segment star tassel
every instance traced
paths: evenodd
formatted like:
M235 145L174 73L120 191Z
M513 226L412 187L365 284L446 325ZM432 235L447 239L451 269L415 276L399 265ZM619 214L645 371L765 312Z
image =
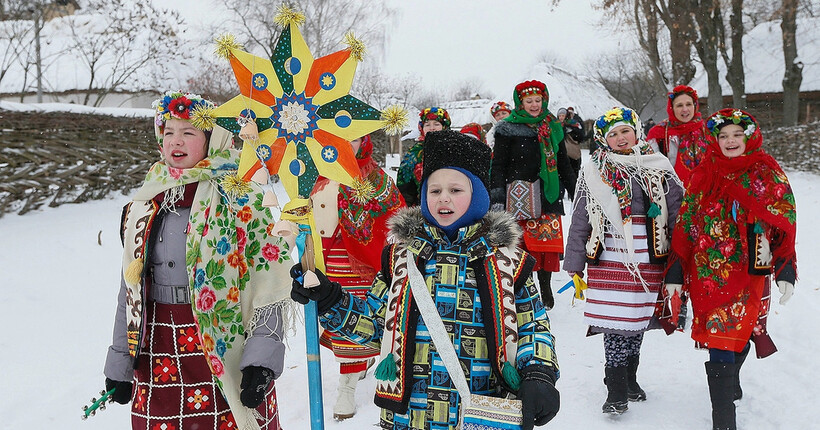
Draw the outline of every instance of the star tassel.
M216 118L214 114L214 107L199 106L191 111L191 124L199 130L212 130L216 124Z
M356 38L353 31L348 31L344 36L343 42L349 47L350 54L357 62L362 62L366 49L364 44L361 40Z
M236 174L230 174L223 176L221 181L221 185L227 196L235 200L251 191L251 187L249 183L244 180Z
M358 178L355 178L353 184L352 188L354 192L353 199L360 204L364 204L371 200L374 196L375 189L371 182Z
M280 5L274 18L274 22L284 27L285 27L291 24L298 26L302 25L306 21L306 17L303 13L296 11L290 8L287 4L283 3L284 4Z
M391 105L384 109L381 113L382 128L384 129L386 134L391 136L400 134L408 124L408 118L407 120L408 113L407 109L399 105Z
M241 50L242 46L236 40L235 35L227 33L223 34L215 39L216 45L214 53L221 58L230 59L233 54L232 53L233 50Z

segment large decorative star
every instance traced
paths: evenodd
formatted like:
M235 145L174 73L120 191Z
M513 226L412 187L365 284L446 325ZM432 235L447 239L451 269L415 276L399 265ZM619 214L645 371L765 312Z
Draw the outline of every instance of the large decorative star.
M383 127L381 112L349 94L356 68L363 49L360 42L348 35L350 48L335 52L320 58L314 59L297 26L297 19L284 22L285 27L269 60L245 52L225 37L218 41L217 51L230 60L241 93L216 109L217 124L237 134L245 121L255 121L259 131L259 139L246 141L243 147L238 174L248 181L259 168L265 166L270 174L279 174L290 198L308 198L319 175L350 186L360 177L359 168L349 142Z

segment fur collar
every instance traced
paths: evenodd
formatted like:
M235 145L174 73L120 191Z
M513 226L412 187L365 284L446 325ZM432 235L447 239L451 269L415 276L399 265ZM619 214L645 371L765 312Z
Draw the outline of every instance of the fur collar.
M518 247L523 232L520 227L507 212L490 210L481 220L488 228L485 237L491 247ZM401 208L388 222L390 233L399 243L408 244L416 236L425 235L423 225L427 223L422 216L420 207Z
M502 120L497 123L495 133L503 135L511 136L532 137L537 136L536 128L528 126L527 124L521 124L513 123L506 121Z

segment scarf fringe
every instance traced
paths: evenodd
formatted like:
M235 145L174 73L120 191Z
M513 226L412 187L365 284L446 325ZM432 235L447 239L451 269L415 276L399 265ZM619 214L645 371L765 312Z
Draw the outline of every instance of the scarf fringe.
M637 183L650 200L650 205L657 205L660 213L666 208L666 196L673 187L669 186L664 191L664 181L673 181L683 188L683 185L664 156L665 165L658 167L656 163L646 163L643 158L654 154L641 154L640 152L647 143L643 141L633 147L633 154L626 155L604 150L595 152L593 162L598 170L586 169L578 181L576 195L586 195L586 209L592 229L592 234L587 244L587 252L590 253L591 244L596 240L604 246L604 239L607 234L611 236L616 247L615 251L622 257L622 262L627 269L642 285L645 291L649 292L648 284L640 272L639 263L635 261L631 230L627 232L625 227L632 224L629 219L623 220L621 205L631 205L633 195L632 178L637 179ZM611 196L605 194L604 187L617 199L614 187L604 180L619 171L627 182L629 200L624 202L618 201L619 206L617 213L613 210L607 211L600 199ZM595 192L591 189L586 174L596 172L603 186ZM612 219L615 215L619 219Z
M296 330L303 320L297 311L297 307L294 301L290 299L284 299L284 300L254 309L254 313L246 325L246 333L252 333L257 328L265 325L272 334L281 333L281 341L287 344L287 340L296 335ZM282 319L269 318L278 311ZM274 321L274 325L272 328L265 323L270 320ZM251 336L247 336L245 340L245 345L251 337Z
M180 201L184 198L186 185L179 185L168 189L163 192L164 196L162 201L160 205L160 210L164 210L176 214L176 203Z

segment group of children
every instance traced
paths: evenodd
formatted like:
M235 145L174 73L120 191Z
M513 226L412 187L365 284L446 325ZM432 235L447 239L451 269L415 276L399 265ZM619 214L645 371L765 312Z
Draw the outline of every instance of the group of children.
M304 287L301 266L290 261L291 243L272 234L274 219L261 207L262 191L256 188L241 196L223 192L219 180L239 163L229 132L191 120L190 110L211 103L193 94L169 93L157 102L156 125L162 159L151 168L144 185L123 213L123 276L114 337L105 367L106 385L119 403L132 402L132 427L280 429L273 381L282 373L285 329L292 320L288 296L298 303L317 302L323 332L321 339L342 364L334 417L343 420L355 414L353 391L371 364L374 368L382 429L456 429L462 422L467 401L456 387L461 376L467 377L470 394L521 400L519 424L524 430L545 424L558 413L561 399L555 385L560 374L547 310L555 305L550 285L551 274L562 269L587 281L585 316L591 334L603 334L607 396L602 412L617 414L627 410L628 401L647 400L636 377L644 331L661 326L674 331L684 295L692 298L692 338L711 353L706 366L715 429L735 429L734 400L741 396L738 374L752 340L759 358L775 352L766 330L772 273L785 301L792 295L796 274L794 197L781 167L764 151L758 123L745 111L725 108L703 121L698 113L697 94L690 87L676 87L669 95L669 120L653 128L645 140L638 114L627 108L610 109L594 122L595 153L581 170L575 169L567 152L566 126L548 110L549 92L541 81L520 82L513 91L514 107L500 101L491 108L495 123L486 136L480 126L453 131L447 111L433 106L420 112L419 138L404 157L395 183L372 160L372 143L367 135L351 143L363 176L375 191L363 202L356 190L320 177L313 192L317 232L322 236L326 273L317 271L318 287ZM451 375L440 340L452 342L464 375ZM438 314L421 311L415 296L426 288ZM574 202L566 242L563 235L564 192Z

